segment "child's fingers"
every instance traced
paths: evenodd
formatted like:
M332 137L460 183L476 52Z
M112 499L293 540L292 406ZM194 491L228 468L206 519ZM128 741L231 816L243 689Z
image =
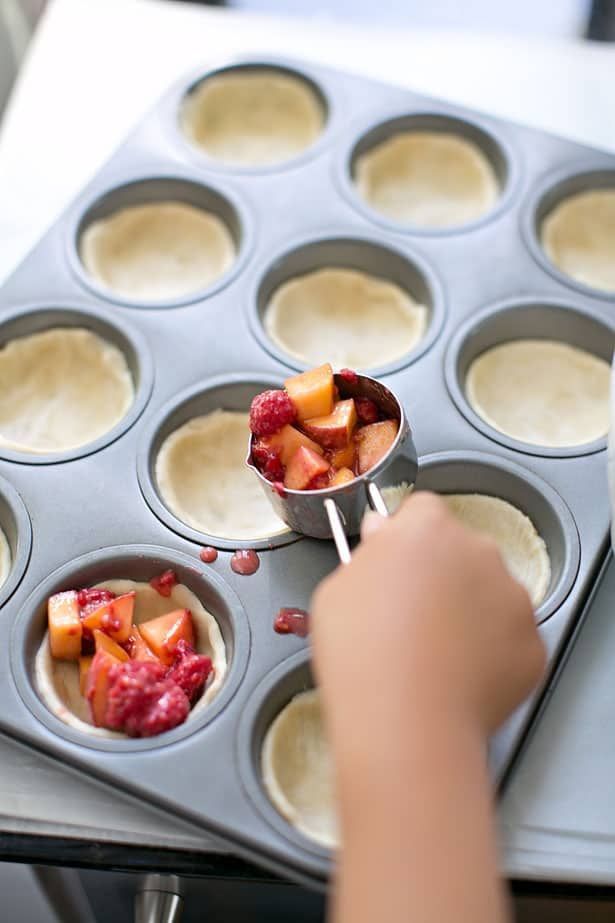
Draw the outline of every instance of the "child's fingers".
M364 515L361 525L361 538L364 541L379 530L383 526L386 521L386 519L373 511L369 510Z

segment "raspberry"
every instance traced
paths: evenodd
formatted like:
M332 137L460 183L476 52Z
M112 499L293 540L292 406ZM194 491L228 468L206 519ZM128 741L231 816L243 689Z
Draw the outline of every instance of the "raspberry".
M283 481L285 472L284 466L281 461L279 451L265 445L257 440L252 447L252 458L264 477L271 481Z
M363 424L371 424L379 421L380 417L379 409L375 402L368 398L360 397L355 399L355 405L358 419Z
M167 678L177 684L183 691L192 704L199 697L209 677L213 671L213 666L210 658L196 653L192 647L184 640L180 640L175 650L175 659L174 663L167 672Z
M190 703L186 695L179 685L167 677L165 666L152 662L130 661L112 666L109 672L108 681L107 705L104 725L110 729L125 731L129 736L138 737L155 736L184 722L190 710Z
M287 634L291 633L301 637L306 637L309 633L310 628L309 621L309 613L304 610L296 608L281 608L278 613L274 622L274 630L280 634Z
M151 587L157 591L162 597L170 597L173 588L178 582L178 578L174 571L170 569L153 578L149 582Z
M80 617L83 619L92 612L114 599L117 595L110 590L99 588L85 588L77 591L77 600L80 610Z
M253 434L259 436L271 435L279 431L284 425L292 423L296 417L296 411L288 394L282 390L269 390L261 393L253 399L250 410L250 428Z
M348 368L344 368L340 370L339 375L343 380L350 384L356 384L358 381L358 376L357 372Z

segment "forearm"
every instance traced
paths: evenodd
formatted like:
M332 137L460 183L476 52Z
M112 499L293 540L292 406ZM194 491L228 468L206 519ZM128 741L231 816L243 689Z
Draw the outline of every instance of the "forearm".
M507 919L506 900L499 879L491 797L482 736L471 723L431 714L431 719L408 715L404 731L398 727L405 740L395 745L395 763L378 766L376 757L367 770L356 763L340 779L343 851L338 869L334 907L334 923L399 923L410 918L418 923L437 923L454 919L460 923L498 923Z

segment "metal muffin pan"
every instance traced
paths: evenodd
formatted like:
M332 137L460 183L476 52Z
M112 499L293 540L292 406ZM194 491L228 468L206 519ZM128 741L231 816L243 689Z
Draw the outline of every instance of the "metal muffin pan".
M371 376L376 377L395 371L417 359L428 349L440 332L444 319L444 301L439 280L422 257L409 255L389 245L383 245L378 235L345 237L343 229L339 235L296 241L290 249L285 249L274 257L251 296L249 303L249 321L253 332L261 344L274 358L298 371L307 369L309 364L286 352L270 338L264 327L264 316L271 299L279 287L296 278L321 269L348 269L360 271L396 284L419 304L424 305L428 312L427 330L411 351L386 365L368 370Z
M287 536L261 545L259 570L251 577L236 576L230 568L231 551L245 542L228 543L186 529L161 504L151 471L159 441L188 417L220 406L242 409L260 386L282 381L296 365L265 341L259 314L273 287L289 277L330 259L366 269L430 296L431 322L426 338L409 357L378 372L404 404L420 459L418 485L444 491L485 490L510 500L532 518L549 546L554 575L550 592L537 614L552 670L578 620L606 552L609 522L606 451L602 442L568 455L511 443L471 418L462 391L463 373L472 355L496 341L526 334L572 340L606 358L613 342L613 306L599 293L584 292L544 266L528 245L528 216L540 207L537 191L576 175L580 163L615 172L615 158L529 129L373 82L292 61L253 61L240 65L288 68L316 85L326 103L327 121L321 137L301 155L275 168L233 169L204 156L181 135L177 110L187 91L210 70L182 80L159 102L0 290L0 330L16 335L55 320L84 322L124 348L138 385L137 402L116 431L78 453L40 459L0 453L0 521L11 538L10 517L4 521L2 496L12 503L5 481L21 495L27 513L19 506L13 592L0 591L0 729L208 830L239 854L281 874L322 888L330 872L330 856L298 835L270 806L260 784L258 748L265 724L309 678L309 640L273 633L273 616L282 605L308 608L316 583L338 565L333 543ZM55 589L108 576L147 576L170 564L210 607L233 642L233 663L227 684L204 716L154 742L122 741L103 749L53 718L32 687L32 658L44 626L44 597ZM189 201L212 207L228 202L238 219L239 256L230 273L211 288L177 303L130 303L92 285L78 264L78 230L88 221L143 194L145 202L178 191L210 197ZM357 146L389 133L393 117L412 123L425 116L449 120L470 138L483 131L493 157L501 157L502 196L493 211L473 224L434 233L390 224L362 206L352 187L349 166ZM544 690L537 692L490 742L492 776L502 785ZM201 564L198 549L206 542L221 549L214 565ZM33 525L32 552L27 564L28 513Z

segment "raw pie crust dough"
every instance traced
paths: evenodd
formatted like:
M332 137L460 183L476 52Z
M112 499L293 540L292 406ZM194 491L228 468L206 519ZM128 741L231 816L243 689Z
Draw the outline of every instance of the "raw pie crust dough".
M196 530L222 538L245 540L267 537L287 530L287 526L275 515L255 476L246 466L249 430L249 413L216 410L206 415L193 418L169 435L162 445L156 460L155 473L160 494L167 507L182 521Z
M585 351L562 342L526 339L504 343L487 350L472 363L466 379L466 393L471 406L485 421L502 433L526 443L550 447L565 447L587 444L606 435L609 425L610 368L607 362Z
M0 528L0 588L4 585L9 575L12 564L12 558L9 544L4 531Z
M467 526L488 535L495 540L510 574L526 587L534 607L538 607L545 597L551 582L551 564L546 545L529 518L512 504L499 498L481 494L439 494L452 512ZM389 513L393 515L407 496L413 491L413 485L403 483L396 487L386 487L382 491Z
M148 301L162 301L186 296L209 286L230 268L236 258L236 247L230 232L224 222L212 212L179 202L168 201L128 207L91 224L83 232L80 243L81 259L87 271L99 283L119 296Z
M299 78L264 69L259 72L222 74L207 79L186 98L181 111L181 125L184 132L192 142L210 156L226 163L243 166L259 166L279 163L295 156L312 144L322 131L325 115L321 102L307 84Z
M424 335L427 324L427 308L417 303L398 285L360 271L338 268L318 270L292 279L281 285L274 293L264 315L265 330L276 345L289 354L310 365L317 365L327 361L335 366L368 369L387 364L408 353Z
M163 597L147 583L118 579L102 582L96 586L108 589L119 595L135 590L136 594L134 622L137 624L174 610L186 608L191 611L197 638L197 652L211 657L215 672L214 679L191 710L186 720L190 721L201 712L218 693L224 680L227 669L225 645L217 622L188 588L182 584L174 585L170 597ZM125 734L91 725L88 702L80 693L78 663L52 659L47 631L35 659L35 680L38 691L44 703L54 715L73 728L93 736L118 739L126 738Z
M124 417L134 400L134 384L124 356L120 349L85 328L54 328L49 330L11 340L0 351L0 444L10 449L31 453L50 453L68 451L92 442L110 430Z
M539 606L545 597L551 581L551 565L545 542L540 536L529 518L509 502L496 497L480 494L452 494L441 496L453 514L467 526L494 539L510 574L526 588L535 607Z
M296 695L274 720L266 734L261 755L261 766L264 785L275 807L302 834L328 848L334 848L340 844L334 798L333 771L330 749L324 735L319 690L313 689Z
M615 292L615 189L598 189L575 194L560 202L544 219L541 230L541 243L549 259L563 272L572 278L593 288L609 292Z
M421 131L409 131L397 134L359 156L355 166L355 182L360 195L372 208L395 221L412 224L421 227L440 228L463 225L479 218L493 207L499 197L499 184L491 163L477 145L454 133Z

